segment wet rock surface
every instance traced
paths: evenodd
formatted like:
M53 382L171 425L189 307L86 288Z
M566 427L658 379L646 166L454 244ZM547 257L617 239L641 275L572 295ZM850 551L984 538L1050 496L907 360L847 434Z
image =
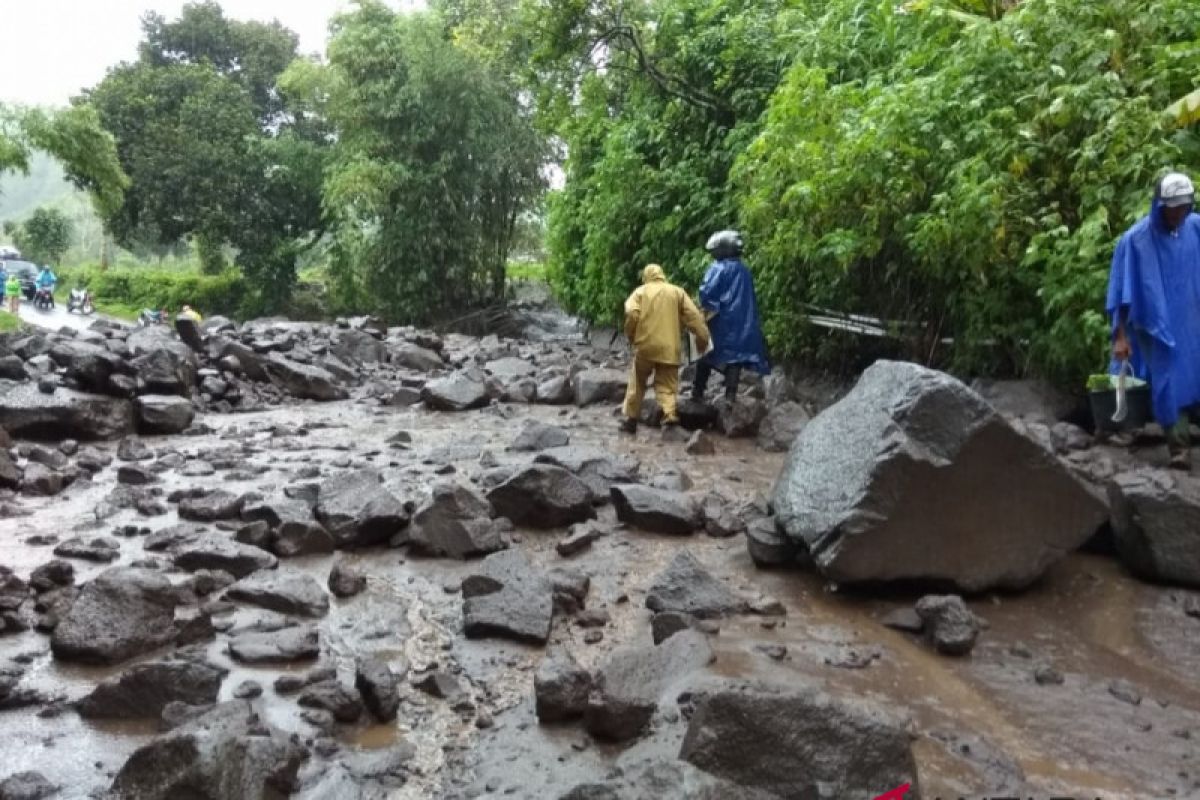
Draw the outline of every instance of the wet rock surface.
M57 659L87 663L114 664L158 648L172 641L175 636L174 613L177 599L169 581L159 573L137 568L117 567L104 572L82 587L80 594L54 630L50 645Z
M553 583L518 551L506 551L489 555L464 580L462 586L464 632L471 638L497 636L538 643L548 640L553 612Z

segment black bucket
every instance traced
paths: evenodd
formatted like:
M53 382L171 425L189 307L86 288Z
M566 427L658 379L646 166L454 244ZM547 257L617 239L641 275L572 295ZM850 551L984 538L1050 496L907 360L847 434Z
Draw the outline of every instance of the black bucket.
M1114 422L1112 418L1116 411L1117 403L1117 393L1115 389L1095 391L1089 392L1089 401L1095 428L1099 431L1115 432L1139 429L1153 420L1151 394L1149 385L1126 389L1125 396L1127 411L1125 419L1120 422Z

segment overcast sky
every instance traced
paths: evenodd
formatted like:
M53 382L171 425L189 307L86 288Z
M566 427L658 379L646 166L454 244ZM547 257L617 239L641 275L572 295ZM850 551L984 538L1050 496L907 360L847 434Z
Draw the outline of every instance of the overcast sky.
M63 105L82 88L90 87L103 78L108 67L136 57L136 48L141 35L140 18L149 9L174 19L187 0L0 0L0 102L48 105ZM350 0L224 0L220 3L228 16L239 19L278 20L299 34L301 52L323 52L329 17L350 5ZM409 8L425 4L419 0L389 0L390 6Z

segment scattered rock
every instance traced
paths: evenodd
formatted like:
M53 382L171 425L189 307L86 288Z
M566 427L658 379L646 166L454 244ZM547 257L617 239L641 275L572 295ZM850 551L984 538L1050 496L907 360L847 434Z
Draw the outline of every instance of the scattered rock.
M589 548L593 543L604 535L604 531L594 523L581 523L573 525L568 536L556 544L556 550L560 556L569 557L577 554Z
M60 787L48 781L41 773L33 771L27 771L14 774L0 781L0 800L46 800L58 794Z
M63 474L38 463L28 463L24 469L21 484L22 493L29 495L47 497L57 495L63 491L67 483Z
M881 788L911 785L918 794L918 774L905 721L856 699L835 698L817 688L805 686L774 690L767 687L736 685L702 695L691 718L679 757L708 773L742 786L761 789L776 797L815 798L875 798Z
M622 400L626 391L627 377L623 371L608 369L590 369L579 372L574 377L572 383L575 405L584 406L602 402L618 402Z
M329 612L329 597L315 579L305 573L291 570L280 569L273 571L261 571L239 581L226 591L225 597L230 600L244 602L284 614L308 617L321 617Z
M214 522L220 520L233 520L239 517L243 502L241 498L225 490L216 490L194 497L186 497L179 502L178 513L182 519L200 522Z
M195 410L190 400L179 396L163 395L144 395L137 398L134 402L138 430L143 433L160 434L177 434L187 429L194 422Z
M316 659L319 655L319 636L316 628L309 626L294 626L275 631L252 631L235 635L229 642L229 652L234 659L243 663L256 664L286 663Z
M1142 701L1142 694L1133 684L1126 680L1122 679L1116 679L1111 682L1108 687L1109 694L1121 701L1134 706L1140 705Z
M400 690L399 677L393 673L386 661L378 657L365 658L357 662L355 684L367 709L380 723L387 723L396 719L400 701Z
M904 632L916 634L922 633L925 628L925 621L914 607L903 607L891 611L880 620L881 624L887 627Z
M590 673L581 667L566 649L553 649L542 661L535 676L534 683L536 714L541 723L561 722L583 716L587 708L589 695L592 688L592 679Z
M455 677L443 671L432 671L413 684L415 688L431 696L443 699L453 700L462 696L464 692Z
M614 651L597 671L585 715L585 726L592 735L606 740L623 741L637 737L650 722L660 698L672 683L712 662L713 654L704 635L694 631L684 631L653 647L635 647Z
M390 350L390 360L392 364L419 372L430 372L442 369L446 366L440 355L432 350L409 343L401 343Z
M768 412L766 404L759 400L740 395L733 403L723 400L718 401L716 408L718 412L717 426L727 438L751 438L757 435L761 424Z
M224 670L205 664L180 661L165 661L134 666L122 673L119 678L104 681L78 703L78 711L84 718L158 718L169 702L182 702L191 705L209 705L217 701L221 684L226 674Z
M674 612L698 618L716 618L748 611L748 603L728 589L725 584L711 575L689 551L684 550L677 553L667 567L654 578L645 602L646 607L655 612Z
M824 576L839 583L909 580L946 581L968 591L1024 587L1039 577L1045 569L1088 539L1106 517L1106 507L1049 452L1012 428L1000 415L956 379L914 364L880 361L866 371L849 395L811 421L795 441L774 491L773 505L784 531L807 545Z
M1156 470L1120 474L1109 483L1108 494L1112 509L1111 524L1114 542L1121 559L1134 574L1144 579L1196 587L1200 587L1200 536L1195 535L1200 526L1200 480Z
M539 422L531 419L527 419L510 447L513 451L524 452L532 452L545 450L550 448L567 446L570 441L570 436L566 431L559 427Z
M332 566L328 581L329 590L337 598L348 598L359 594L367 588L367 578L360 570L339 560Z
M923 628L928 639L940 653L957 656L966 655L973 649L981 627L979 619L968 608L960 596L954 595L929 595L920 599L916 605L916 612L924 624Z
M751 523L748 527L746 533L747 549L756 566L766 568L781 566L794 565L800 557L803 548L798 542L778 531L774 518L762 518Z
M508 550L487 556L462 583L464 630L469 639L496 636L544 644L549 635L553 611L553 587L547 577L535 569L520 551Z
M580 478L591 490L594 502L608 502L613 483L637 483L640 466L636 460L629 457L619 456L597 449L578 446L569 446L562 448L553 448L540 453L534 458L535 463L543 463L561 467Z
M562 527L595 518L591 491L585 483L567 470L546 464L535 464L522 469L488 493L488 499L498 514L511 520L514 524L540 528Z
M294 361L275 352L259 362L272 383L295 397L320 401L330 401L348 398L348 392L328 370Z
M690 534L699 528L701 523L699 508L692 498L682 493L666 491L635 484L612 485L611 497L620 521L651 532L682 535Z
M120 557L120 543L114 539L101 537L89 540L85 540L79 537L74 537L63 542L54 549L54 555L64 558L71 558L101 563L109 563Z
M457 372L451 375L428 382L421 391L421 396L427 407L436 411L459 412L483 407L489 404L489 397L485 383L464 372Z
M314 708L330 712L338 723L355 723L362 715L364 708L358 693L350 689L334 679L320 682L310 685L301 692L297 702L303 707Z
M786 452L810 420L810 416L803 406L793 401L787 401L770 409L759 425L757 437L757 443L760 448L769 452Z
M55 629L51 639L51 649L57 659L99 664L114 664L158 648L170 642L175 636L174 615L176 593L167 579L159 573L130 567L114 567L103 572L83 587L78 598Z
M1039 664L1034 671L1034 678L1036 683L1042 686L1057 685L1061 685L1065 682L1065 678L1059 671L1049 664Z
M340 548L366 547L386 543L403 530L409 519L409 510L382 485L382 475L372 468L340 474L327 480L319 488L316 515L333 536Z
M80 392L68 389L59 389L52 394L43 394L35 384L18 384L0 392L0 426L16 437L36 440L43 439L57 441L67 437L79 440L115 439L130 433L134 426L133 406L130 400Z
M191 538L172 546L168 550L172 556L173 562L178 568L191 572L200 570L223 571L237 578L244 578L262 570L273 570L279 563L275 556L254 546L241 543L220 534L200 533Z
M504 536L504 528L493 521L491 505L470 488L456 483L443 482L434 485L429 499L415 513L409 533L409 539L414 549L424 554L461 559L489 554L506 548L508 543Z
M689 454L695 456L708 456L715 455L717 451L713 438L701 430L696 430L692 434L686 446L685 451Z

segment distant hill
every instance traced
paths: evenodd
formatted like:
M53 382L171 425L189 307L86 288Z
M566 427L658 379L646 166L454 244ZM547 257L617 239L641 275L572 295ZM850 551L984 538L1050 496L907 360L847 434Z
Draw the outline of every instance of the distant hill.
M0 176L0 220L21 220L39 206L69 206L77 196L87 202L86 196L65 180L63 170L55 160L43 153L36 153L31 160L29 175L9 172Z

